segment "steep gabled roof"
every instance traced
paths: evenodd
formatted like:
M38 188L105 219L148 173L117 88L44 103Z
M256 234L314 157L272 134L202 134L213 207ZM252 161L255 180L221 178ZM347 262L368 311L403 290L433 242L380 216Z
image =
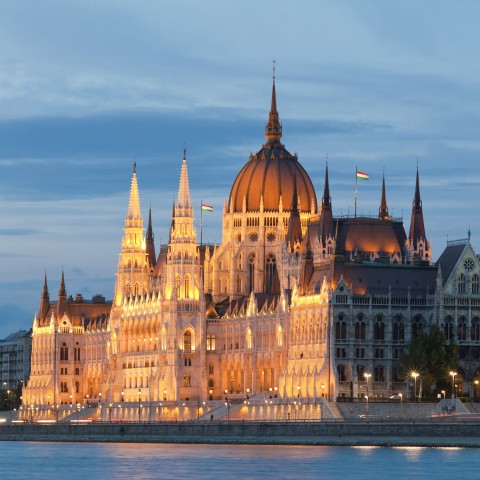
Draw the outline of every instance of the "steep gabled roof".
M435 264L441 266L442 275L443 279L443 284L444 286L452 273L459 260L462 256L468 244L467 243L463 244L459 244L447 245L447 246Z

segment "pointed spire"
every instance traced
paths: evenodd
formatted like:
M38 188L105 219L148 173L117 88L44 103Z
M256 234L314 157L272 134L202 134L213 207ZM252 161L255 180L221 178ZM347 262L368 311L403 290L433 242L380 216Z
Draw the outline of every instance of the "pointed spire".
M136 161L133 167L133 172L131 184L129 203L127 218L127 220L137 220L141 219L140 205L138 183L136 173Z
M41 297L43 299L49 299L49 293L48 288L46 271L45 270L44 277L44 284Z
M415 193L413 202L409 236L409 239L414 250L417 248L417 243L421 240L426 240L425 229L424 224L422 204L420 193L419 180L419 174L418 165L417 165Z
M151 205L150 205L147 231L146 240L146 252L148 255L148 260L151 267L155 266L156 262L154 239L151 216Z
M60 287L59 292L59 296L66 296L66 290L64 276L64 272L62 268L62 274Z
M45 270L44 279L44 284L41 296L41 301L40 305L39 318L40 320L44 320L47 316L50 306L49 296L46 271Z
M290 251L294 251L295 245L303 240L302 232L300 214L298 206L298 197L296 181L296 174L295 172L293 190L288 229L286 240L287 240L290 250Z
M186 148L184 148L184 155L181 170L179 186L177 202L177 208L191 208L189 183L187 163L186 160Z
M328 237L333 237L333 220L331 198L329 188L328 161L326 164L325 176L325 180L324 195L322 199L322 207L319 224L319 235L324 245Z
M384 220L385 219L389 219L388 210L386 199L385 178L384 174L383 173L382 188L382 193L381 202L379 210L379 218Z
M271 102L271 106L269 114L269 120L265 127L265 135L267 142L271 144L279 142L282 136L282 127L279 121L279 117L277 109L276 99L275 78L275 59L273 63L272 95Z

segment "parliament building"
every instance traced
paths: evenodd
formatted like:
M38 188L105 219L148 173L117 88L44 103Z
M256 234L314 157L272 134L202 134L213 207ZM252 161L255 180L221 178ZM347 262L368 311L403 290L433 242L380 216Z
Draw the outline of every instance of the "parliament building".
M413 337L433 324L439 325L448 340L455 340L459 344L460 366L456 380L457 393L474 391L480 368L480 262L468 239L448 243L438 261L434 261L424 224L418 167L412 174L412 207L409 227L389 214L385 177L379 194L378 216L333 216L328 164L325 169L323 196L318 199L312 181L296 155L292 155L282 143L282 126L277 109L274 78L270 110L265 130L265 142L258 152L251 155L235 179L223 209L222 244L217 246L200 245L195 228L186 154L181 162L178 195L174 204L167 244L156 251L150 210L146 230L140 206L140 189L134 165L112 302L99 295L87 300L80 295L68 296L63 272L57 300L51 298L46 276L38 312L33 319L31 376L22 394L25 405L82 404L86 402L206 402L225 398L243 398L268 395L284 399L322 399L329 402L342 398L376 397L385 398L398 393L408 396L408 378L402 375L399 359Z

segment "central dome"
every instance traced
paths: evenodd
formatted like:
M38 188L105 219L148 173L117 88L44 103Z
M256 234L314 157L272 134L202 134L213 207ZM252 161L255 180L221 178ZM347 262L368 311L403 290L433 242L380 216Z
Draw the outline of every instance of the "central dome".
M272 99L268 122L265 128L265 134L267 142L255 155L251 155L249 159L237 176L230 193L229 208L235 213L242 212L244 203L247 211L260 211L261 198L263 195L263 207L265 211L278 211L280 198L282 198L283 209L288 211L291 207L296 183L296 189L298 197L300 210L304 212L317 211L317 202L314 187L308 174L298 161L297 155L291 155L280 142L282 134L282 127L280 123L276 106L275 78L273 78Z

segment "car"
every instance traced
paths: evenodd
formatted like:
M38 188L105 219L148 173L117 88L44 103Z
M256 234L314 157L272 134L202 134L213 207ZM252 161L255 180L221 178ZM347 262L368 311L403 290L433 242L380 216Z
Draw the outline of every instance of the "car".
M401 400L402 398L402 394L394 394L389 397L389 398L393 400Z

